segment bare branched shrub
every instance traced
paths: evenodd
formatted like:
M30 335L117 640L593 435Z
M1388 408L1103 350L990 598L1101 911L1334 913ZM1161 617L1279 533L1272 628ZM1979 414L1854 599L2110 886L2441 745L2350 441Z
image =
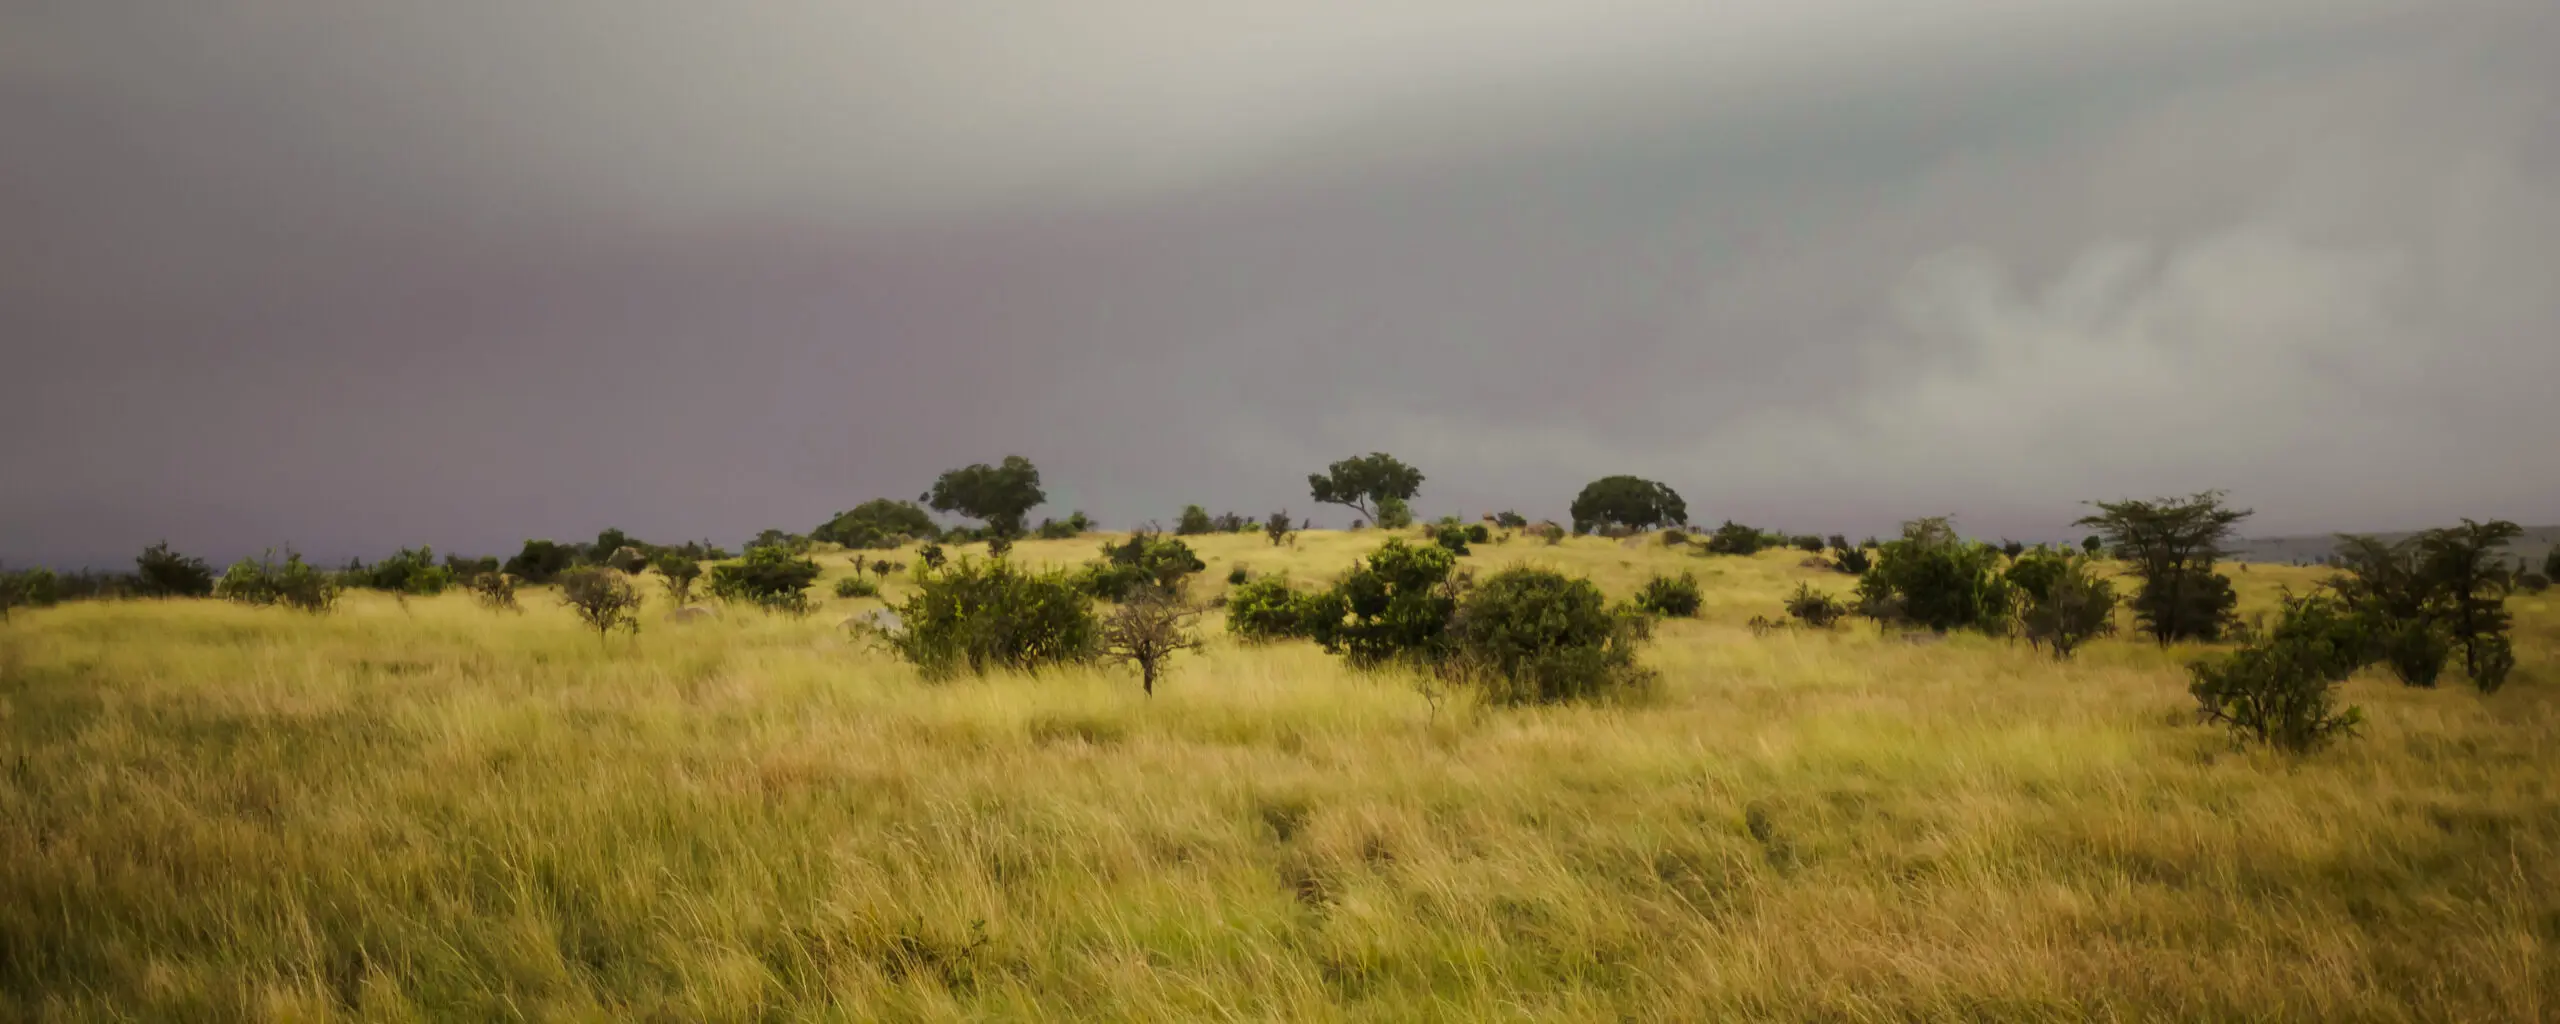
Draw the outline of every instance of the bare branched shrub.
M1202 641L1192 628L1202 612L1178 591L1143 588L1131 599L1118 604L1103 620L1102 627L1105 654L1112 660L1139 666L1144 691L1151 697L1156 682L1176 652L1200 647Z

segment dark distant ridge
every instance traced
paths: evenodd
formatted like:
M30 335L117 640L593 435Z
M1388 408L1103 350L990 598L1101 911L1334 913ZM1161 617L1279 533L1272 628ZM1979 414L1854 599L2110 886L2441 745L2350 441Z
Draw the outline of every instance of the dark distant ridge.
M2325 561L2336 550L2336 534L2316 534L2245 539L2235 542L2230 549L2230 558L2239 561L2285 563L2313 563ZM2560 541L2560 525L2525 527L2519 537L2505 546L2508 561L2522 557L2538 568L2549 550ZM2415 535L2418 531L2398 531L2372 534L2386 541L2395 542Z

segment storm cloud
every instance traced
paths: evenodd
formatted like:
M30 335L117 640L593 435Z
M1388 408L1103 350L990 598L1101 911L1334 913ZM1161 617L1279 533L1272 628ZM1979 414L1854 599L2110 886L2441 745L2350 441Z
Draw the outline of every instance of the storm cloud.
M0 388L0 559L107 564L158 537L218 557L289 543L332 559L422 542L474 552L616 526L660 540L805 528L867 497L915 495L943 468L1020 452L1043 467L1055 513L1167 521L1183 504L1312 515L1304 475L1354 452L1393 451L1428 473L1419 512L1557 514L1591 476L1627 471L1670 482L1698 516L1858 534L1936 512L1981 535L2061 536L2085 499L2228 487L2262 533L2429 526L2460 516L2560 521L2560 11L2532 2L1989 0L1778 4L1431 2L1345 7L1107 1L998 14L933 3L436 3L198 0L16 4L0 14Z

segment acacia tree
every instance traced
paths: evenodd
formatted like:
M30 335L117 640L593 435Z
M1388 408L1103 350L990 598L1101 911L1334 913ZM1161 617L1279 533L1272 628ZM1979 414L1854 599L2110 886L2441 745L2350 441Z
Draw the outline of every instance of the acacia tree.
M691 604L693 586L702 574L701 566L693 559L672 549L661 553L654 566L660 574L662 584L673 603L680 607Z
M599 631L600 639L616 628L627 629L635 638L640 626L637 612L641 604L640 595L624 575L609 569L591 567L573 570L560 578L562 602L575 612L584 624Z
M2218 640L2235 621L2233 611L2237 601L2228 579L2212 570L2239 523L2254 511L2224 506L2222 491L2210 490L2187 497L2090 503L2101 511L2076 521L2075 525L2095 529L2116 558L2128 561L2143 584L2132 605L2144 628L2163 646L2178 640Z
M1385 453L1373 453L1337 461L1323 474L1310 474L1309 481L1313 500L1320 503L1341 505L1382 526L1389 526L1380 517L1382 511L1391 507L1400 507L1414 498L1424 477L1422 473Z
M2416 541L2420 571L2442 601L2449 640L2463 650L2465 671L2484 694L2501 688L2515 661L2507 633L2510 617L2504 607L2504 591L2509 581L2502 562L2501 545L2521 534L2518 525L2501 519L2481 524L2465 518L2461 526L2428 531Z
M841 512L809 533L812 540L842 544L849 548L862 549L895 547L905 537L932 539L940 534L925 511L913 503L882 498L864 502L850 510Z
M1285 542L1292 531L1292 521L1288 513L1284 510L1272 514L1265 520L1264 531L1273 546L1279 546Z
M1659 525L1684 525L1688 522L1685 503L1675 491L1661 483L1629 475L1616 475L1595 480L1584 487L1569 509L1577 535L1605 525L1617 525L1647 531Z
M999 465L974 464L944 473L922 499L935 511L958 514L982 520L993 537L1010 538L1022 534L1026 513L1046 500L1037 468L1023 456L1007 455Z

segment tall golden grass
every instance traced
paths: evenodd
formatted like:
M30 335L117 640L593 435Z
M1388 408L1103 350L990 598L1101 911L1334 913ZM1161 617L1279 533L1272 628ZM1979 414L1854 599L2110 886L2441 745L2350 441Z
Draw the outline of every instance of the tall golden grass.
M1639 705L1502 711L1425 697L1401 677L1356 675L1305 644L1247 648L1218 639L1145 699L1127 670L934 684L846 638L835 621L876 602L831 600L821 616L665 624L658 604L637 640L599 640L537 590L521 616L486 612L459 596L401 602L363 594L326 618L192 601L80 604L17 614L0 632L0 1016L12 1019L1121 1020L2546 1020L2560 1018L2560 611L2549 596L2513 600L2522 669L2498 696L2357 677L2344 690L2371 715L2364 735L2300 760L2247 749L2191 721L2182 663L2208 652L2114 639L2063 665L2020 645L1968 635L1920 644L1867 627L1755 637L1743 626L1804 580L1845 592L1849 581L1781 553L1703 560L1657 545L1521 540L1479 547L1469 564L1550 563L1626 595L1651 572L1697 571L1708 595L1702 617L1663 625L1646 655L1665 683ZM1234 562L1314 582L1376 543L1378 534L1311 533L1287 550L1250 536L1197 539L1214 592ZM2318 580L2314 569L2230 569L2251 610ZM1093 555L1091 539L1021 544L1017 559L1063 564Z

